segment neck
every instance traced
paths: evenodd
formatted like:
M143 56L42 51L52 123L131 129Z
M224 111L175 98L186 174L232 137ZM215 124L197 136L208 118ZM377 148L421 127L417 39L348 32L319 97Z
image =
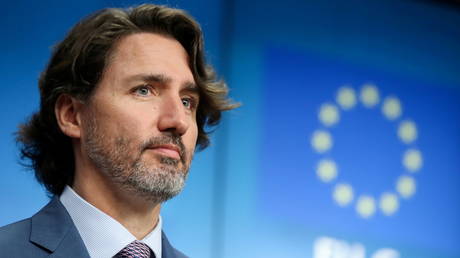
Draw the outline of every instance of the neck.
M79 166L76 162L76 168L74 182L72 189L88 202L120 223L132 234L139 240L144 238L148 234L157 226L161 206L160 203L154 203L143 198L132 194L122 189L95 168L90 166Z

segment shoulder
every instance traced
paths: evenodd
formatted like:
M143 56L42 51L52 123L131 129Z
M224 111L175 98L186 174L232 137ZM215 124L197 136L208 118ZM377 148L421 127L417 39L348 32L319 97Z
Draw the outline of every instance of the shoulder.
M175 248L171 246L170 247L169 253L168 251L167 253L173 254L170 256L165 256L168 258L170 257L175 258L190 258L183 253ZM164 250L163 251L164 253Z
M29 235L30 235L31 221L30 219L26 219L1 227L0 228L0 249L5 244L10 241L15 240L24 240L28 239Z
M162 248L163 258L189 258L181 252L173 247L170 243L164 232L162 232Z
M0 228L0 248L3 254L8 254L8 257L37 257L44 256L45 252L39 247L30 242L31 223L31 219L26 219L1 227Z
M190 258L178 250L174 248L175 257L180 258Z

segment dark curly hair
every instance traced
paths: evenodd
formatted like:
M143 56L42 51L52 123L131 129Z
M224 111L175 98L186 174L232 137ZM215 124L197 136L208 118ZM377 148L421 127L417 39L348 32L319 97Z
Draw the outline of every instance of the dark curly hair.
M189 65L199 89L200 99L196 117L198 128L197 149L202 150L209 145L208 131L204 128L209 128L218 124L221 118L221 112L235 108L238 105L233 103L227 98L228 90L226 85L223 81L217 80L213 68L206 64L204 57L202 33L199 24L184 11L163 6L146 4L127 9L110 8L99 11L87 17L74 26L62 42L56 45L49 63L39 80L39 86L41 99L40 110L31 116L30 120L20 126L17 136L17 141L20 145L21 159L35 171L35 175L38 181L43 184L51 195L60 195L67 184L73 185L75 165L71 139L62 132L57 123L54 110L56 101L61 94L67 94L83 101L87 100L100 80L104 70L116 43L122 38L135 33L148 32L161 34L174 38L184 47L189 57Z

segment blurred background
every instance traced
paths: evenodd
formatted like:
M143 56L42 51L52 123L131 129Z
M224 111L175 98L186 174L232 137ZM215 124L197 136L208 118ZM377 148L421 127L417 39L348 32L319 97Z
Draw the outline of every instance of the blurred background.
M201 23L205 35L207 58L231 87L231 97L244 106L226 114L223 122L213 135L211 147L196 155L187 186L181 195L165 204L163 209L164 229L173 245L191 257L210 258L250 257L377 258L447 258L460 257L460 91L460 4L456 1L389 0L273 1L214 0L170 1L154 2L185 9ZM2 29L0 72L2 79L0 90L0 165L0 226L29 217L48 202L48 198L31 173L20 166L14 135L18 125L39 107L37 79L47 62L52 48L79 19L98 9L109 7L128 7L141 1L90 0L72 1L16 1L2 1L3 12L0 18Z

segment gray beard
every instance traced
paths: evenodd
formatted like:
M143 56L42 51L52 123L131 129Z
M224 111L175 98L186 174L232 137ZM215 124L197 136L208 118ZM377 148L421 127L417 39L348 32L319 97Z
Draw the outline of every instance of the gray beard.
M92 120L87 129L87 137L84 142L89 158L102 173L110 179L123 190L149 201L156 203L162 203L172 198L181 192L184 186L188 174L187 157L184 147L179 136L175 136L168 133L164 135L150 139L139 146L134 146L129 143L137 142L126 137L120 136L115 138L109 138L103 133L99 132L96 121ZM153 144L164 144L167 143L173 143L179 146L181 150L181 157L182 169L179 168L179 161L171 158L160 156L156 156L158 162L156 166L148 166L142 161L141 156L146 147ZM139 153L137 154L133 160L133 153Z

